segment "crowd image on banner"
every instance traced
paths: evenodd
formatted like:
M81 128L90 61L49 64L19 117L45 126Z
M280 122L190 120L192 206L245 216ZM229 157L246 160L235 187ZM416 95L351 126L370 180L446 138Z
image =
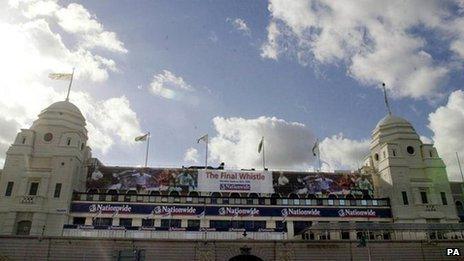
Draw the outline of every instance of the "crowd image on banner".
M186 169L166 169L144 168L132 168L110 167L95 167L90 169L87 181L87 187L91 188L113 190L135 190L139 191L143 190L152 191L164 191L169 192L176 191L183 194L187 194L188 192L197 190L197 171Z
M288 195L292 193L299 195L313 195L319 197L326 197L331 194L339 196L345 196L349 195L358 196L373 196L373 189L371 177L368 175L362 175L358 173L313 173L291 172L283 172L275 171L273 174L273 183L274 191L284 196Z

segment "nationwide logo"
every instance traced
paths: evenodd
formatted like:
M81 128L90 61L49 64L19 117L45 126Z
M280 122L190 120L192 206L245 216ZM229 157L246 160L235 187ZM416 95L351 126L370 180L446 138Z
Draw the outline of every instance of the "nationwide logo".
M175 215L195 215L196 213L196 208L192 207L186 207L166 206L156 206L153 210L153 214L160 215L168 214Z
M223 208L219 208L218 213L219 215L224 216L259 216L259 210L255 208L237 208L225 207L221 207Z
M98 204L91 204L89 207L89 211L90 213L101 212L110 212L127 213L131 213L132 209L129 205L118 205Z
M302 216L306 217L313 216L321 216L320 211L321 210L315 209L311 209L289 208L285 208L281 210L281 215L285 217L288 216Z
M251 188L250 184L220 184L220 190L223 191L229 190L238 191L249 191Z
M376 213L374 210L370 209L366 210L350 209L340 209L338 212L339 216L342 217L376 217Z

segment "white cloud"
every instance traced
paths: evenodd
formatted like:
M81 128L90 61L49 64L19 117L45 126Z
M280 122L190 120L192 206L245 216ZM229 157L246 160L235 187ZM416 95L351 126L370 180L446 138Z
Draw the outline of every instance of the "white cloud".
M226 21L230 23L234 28L240 32L241 32L246 35L250 35L251 34L251 30L250 29L244 20L240 18L230 19L232 18L227 18Z
M97 47L114 52L126 53L129 51L124 47L124 43L119 40L117 35L115 32L105 31L103 26L98 20L95 15L93 15L82 5L74 3L69 4L67 7L62 7L57 4L57 1L50 0L44 1L22 1L17 4L10 3L10 6L18 8L24 16L31 19L40 17L44 17L56 22L64 31L77 37L80 43L80 47L87 48L93 48Z
M199 154L197 149L191 147L186 150L184 157L184 161L188 162L197 163L198 163Z
M75 82L79 85L105 81L108 77L108 71L116 71L116 63L110 58L97 55L87 48L80 46L75 48L65 45L62 38L68 34L59 34L51 29L49 20L52 15L61 6L55 6L53 1L32 1L28 2L18 2L17 9L0 4L0 8L7 8L13 14L18 14L11 23L5 18L0 21L0 34L3 38L0 42L0 70L2 74L0 81L0 126L8 128L10 132L0 131L0 155L4 155L6 148L12 141L14 134L21 128L28 128L37 117L40 111L52 103L64 99L66 89L65 84L56 82L47 78L48 73L68 71L75 65L76 69ZM123 144L131 144L134 136L140 133L140 128L137 116L130 107L130 103L124 96L105 99L97 99L86 92L78 91L71 92L71 100L80 108L87 120L87 128L89 132L89 141L95 151L107 152L117 139ZM57 89L50 86L59 86ZM27 15L21 16L25 11ZM76 36L82 36L79 32Z
M150 85L151 89L151 92L155 95L168 99L178 99L184 96L186 91L193 91L194 89L192 86L185 82L183 78L167 70L163 70L162 72L153 76L153 80Z
M272 22L268 25L267 30L267 41L261 48L261 56L265 58L274 59L272 60L277 60L280 51L279 50L278 39L280 35L280 32L277 26L276 22Z
M340 132L340 134L325 138L320 144L321 158L322 161L326 162L329 166L322 164L323 169L331 171L338 169L357 169L362 166L364 157L369 154L369 140L353 140L346 138Z
M233 168L262 168L262 156L258 153L257 148L262 136L265 137L265 153L267 167L274 169L306 169L310 166L314 159L311 150L315 140L313 133L303 124L295 122L288 122L284 120L273 117L263 117L265 116L254 119L216 117L212 121L217 132L216 136L211 138L209 147L211 160L224 163Z
M456 156L456 152L458 153L461 159L461 163L464 163L464 102L464 91L459 90L450 94L447 104L438 108L433 112L429 114L429 127L434 133L432 137L435 143L435 146L440 156L444 161L447 167L447 171L448 175L451 180L462 180L459 170Z
M261 55L266 58L277 59L283 53L293 55L303 64L312 63L347 65L347 74L366 85L377 85L384 81L396 97L430 98L440 96L440 88L446 80L450 72L455 69L454 60L440 61L427 52L429 41L415 32L416 29L435 32L443 40L451 43L448 47L464 60L464 18L455 14L456 3L450 2L413 0L409 1L396 0L392 1L334 1L300 0L291 1L277 0L269 0L269 9L272 18L269 24L267 40L261 47Z
M432 138L431 140L429 137L428 137L421 135L420 136L420 141L421 139L422 143L427 144L433 144Z

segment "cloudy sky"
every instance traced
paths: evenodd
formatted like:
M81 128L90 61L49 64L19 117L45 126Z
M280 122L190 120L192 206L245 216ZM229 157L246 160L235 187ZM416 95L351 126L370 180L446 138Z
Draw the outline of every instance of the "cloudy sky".
M353 169L359 166L368 150L370 135L377 122L386 114L380 84L386 81L393 113L410 121L425 141L434 143L447 164L450 179L460 179L455 156L456 151L464 158L464 94L463 90L464 36L464 4L462 0L446 1L404 0L392 1L285 1L281 0L257 1L53 1L36 1L2 0L0 4L0 91L0 161L19 128L28 128L42 108L65 97L66 83L47 79L48 72L67 72L76 67L76 77L70 100L80 107L86 118L93 154L108 165L141 165L144 161L144 145L133 141L134 137L147 131L152 133L149 164L153 166L175 166L204 163L204 144L197 144L196 139L209 132L210 140L210 164L215 165L223 161L231 168L259 167L262 162L256 147L264 135L268 168L276 169L313 169L315 161L310 150L317 138L321 141L321 153L327 169Z

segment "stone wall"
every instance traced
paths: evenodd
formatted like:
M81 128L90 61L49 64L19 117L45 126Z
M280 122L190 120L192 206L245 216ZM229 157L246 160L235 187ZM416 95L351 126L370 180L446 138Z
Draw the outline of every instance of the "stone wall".
M103 238L99 239L50 237L41 238L35 237L21 237L1 236L0 241L0 260L97 260L101 261L108 260L117 260L118 251L144 250L145 260L211 260L226 261L242 252L240 248L246 246L250 248L250 253L264 260L368 260L369 251L372 260L456 260L456 258L445 257L446 248L453 247L459 248L464 255L464 242L454 241L436 241L432 242L420 241L396 241L368 242L368 247L357 247L357 241L328 241L324 242L292 241L285 242L279 241L250 241L246 240L234 241L201 241L179 240L111 239Z

